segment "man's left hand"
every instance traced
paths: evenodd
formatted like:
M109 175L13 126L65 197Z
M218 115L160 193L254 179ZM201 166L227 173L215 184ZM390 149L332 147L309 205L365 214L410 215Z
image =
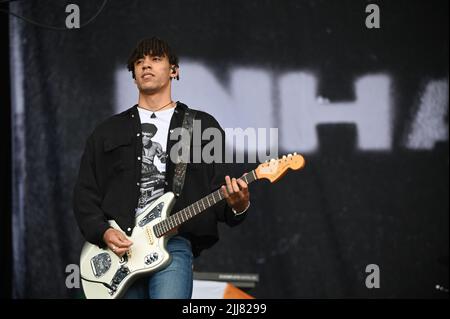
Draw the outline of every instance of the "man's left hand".
M249 202L249 193L247 183L241 179L232 178L231 180L229 176L225 176L225 185L221 187L222 192L229 206L239 213L244 211L247 207Z

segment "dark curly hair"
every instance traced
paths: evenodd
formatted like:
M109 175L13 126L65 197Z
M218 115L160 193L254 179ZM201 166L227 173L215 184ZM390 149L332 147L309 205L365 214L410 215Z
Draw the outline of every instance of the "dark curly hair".
M134 67L135 62L146 55L160 56L162 57L167 56L171 65L175 65L176 68L179 68L179 60L177 55L173 51L170 47L167 42L156 37L150 37L152 38L147 38L140 41L135 48L128 59L127 64L128 69L132 74L133 79L135 78ZM177 80L179 80L179 76L176 76Z

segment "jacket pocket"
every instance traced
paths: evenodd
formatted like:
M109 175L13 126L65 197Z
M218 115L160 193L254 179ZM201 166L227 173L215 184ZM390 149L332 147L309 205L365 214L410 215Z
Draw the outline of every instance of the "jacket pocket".
M104 145L104 152L110 152L122 146L124 146L131 145L132 141L132 137L126 136L121 136L117 137L103 140L105 141L104 142L103 147Z
M105 139L103 145L104 155L106 160L104 164L111 168L113 172L119 172L125 170L134 168L134 148L132 142L132 137L128 136L118 136L113 138Z

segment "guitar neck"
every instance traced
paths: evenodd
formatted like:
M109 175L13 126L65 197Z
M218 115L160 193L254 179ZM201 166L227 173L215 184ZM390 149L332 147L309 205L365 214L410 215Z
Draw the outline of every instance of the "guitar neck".
M164 220L154 225L155 236L160 237L178 227L182 224L188 221L192 218L216 204L224 199L224 196L220 188L219 189L197 201L176 213L170 216ZM253 170L239 178L249 184L256 180L257 178L255 170Z

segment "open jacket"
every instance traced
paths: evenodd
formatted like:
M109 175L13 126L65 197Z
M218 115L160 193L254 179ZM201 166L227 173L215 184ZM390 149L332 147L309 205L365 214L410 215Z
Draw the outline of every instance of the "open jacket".
M96 127L87 140L84 152L82 156L78 177L74 191L73 204L75 216L81 231L86 240L101 247L105 247L102 236L109 226L108 220L113 219L129 237L135 224L135 210L137 206L140 193L141 165L142 144L141 125L137 105L129 109L108 119ZM245 219L247 213L236 216L224 200L179 227L178 233L191 241L194 256L198 256L202 250L211 246L218 240L217 221L224 222L231 226L237 225ZM225 169L225 164L213 163L191 163L187 165L184 187L171 212L175 213L217 189L224 183ZM222 134L222 160L225 156L225 138L224 131L213 117L205 112L197 111L195 120L200 120L202 133L207 128L218 128ZM183 117L187 106L178 101L171 120L167 142L167 154L170 154L171 147L178 141L169 140L170 132L174 129L182 126ZM166 164L165 192L171 191L175 165L168 156ZM205 140L198 145L191 144L191 153L209 142Z

